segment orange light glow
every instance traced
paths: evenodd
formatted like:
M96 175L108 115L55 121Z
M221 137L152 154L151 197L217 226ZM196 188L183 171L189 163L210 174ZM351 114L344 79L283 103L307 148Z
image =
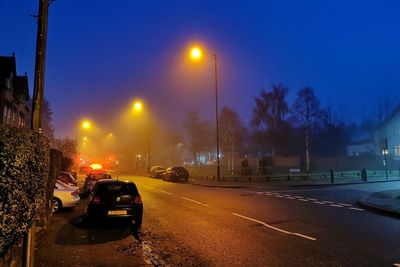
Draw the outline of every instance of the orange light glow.
M197 60L201 58L202 56L202 52L200 48L196 47L195 47L191 49L190 54L191 58L195 60Z
M97 163L94 163L89 166L94 170L98 170L102 169L102 165Z
M82 122L82 128L86 129L90 129L91 127L91 125L89 121L86 120Z
M143 106L142 102L138 101L135 101L133 105L134 110L137 111L141 111Z

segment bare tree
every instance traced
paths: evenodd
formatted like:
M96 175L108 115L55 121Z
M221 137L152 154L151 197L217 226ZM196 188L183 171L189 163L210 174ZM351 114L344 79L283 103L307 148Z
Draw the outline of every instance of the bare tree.
M192 153L195 161L195 165L199 164L198 163L198 158L201 152L205 152L210 143L210 126L208 122L201 119L197 111L191 111L187 113L187 117L184 122L184 126L187 132L187 143L189 151Z
M273 85L271 91L262 90L259 97L255 97L255 103L256 105L253 109L253 114L251 122L258 133L264 133L265 138L269 141L271 147L273 162L275 157L275 151L279 144L286 143L282 141L285 140L287 136L287 129L289 125L287 121L288 109L288 105L286 99L289 90L281 84L276 85Z
M313 89L309 87L305 87L298 92L297 97L293 103L291 112L292 114L292 118L296 126L304 131L305 143L306 170L308 173L310 170L310 147L311 139L313 135L318 129L320 125L321 120L323 117L323 113L320 107L320 104L314 93Z
M243 144L245 132L245 128L237 113L233 110L227 107L223 107L221 111L219 116L220 126L220 138L222 151L226 153L228 160L228 169L233 175L234 167L234 159L235 153L237 153L240 149Z
M46 99L44 99L42 107L42 131L43 135L44 135L51 140L55 139L54 138L54 128L52 124L52 120L53 112L50 106L50 104L48 100Z

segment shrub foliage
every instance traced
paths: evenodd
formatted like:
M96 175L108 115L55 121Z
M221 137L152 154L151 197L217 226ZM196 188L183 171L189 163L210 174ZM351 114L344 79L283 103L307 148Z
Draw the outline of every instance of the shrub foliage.
M8 248L20 239L24 233L26 233L41 210L47 209L47 199L53 189L54 183L49 177L49 164L50 152L48 140L43 136L28 129L4 126L0 126L0 256L4 255Z

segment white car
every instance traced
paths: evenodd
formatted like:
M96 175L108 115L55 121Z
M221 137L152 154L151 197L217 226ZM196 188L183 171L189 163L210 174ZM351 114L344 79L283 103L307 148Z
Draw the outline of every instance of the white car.
M70 207L72 208L79 204L80 199L79 194L79 189L76 187L69 185L57 180L55 186L53 198L53 212L57 212L58 211L62 208L66 208Z

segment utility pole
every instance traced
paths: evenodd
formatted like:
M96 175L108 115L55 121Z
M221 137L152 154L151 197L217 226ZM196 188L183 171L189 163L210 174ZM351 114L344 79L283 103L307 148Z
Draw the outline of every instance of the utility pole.
M45 71L46 49L47 34L48 14L48 8L52 0L39 0L39 12L37 17L38 21L37 31L36 50L35 68L34 81L34 88L32 106L31 128L35 131L41 133L42 121L42 112L41 112L44 95L44 85Z

